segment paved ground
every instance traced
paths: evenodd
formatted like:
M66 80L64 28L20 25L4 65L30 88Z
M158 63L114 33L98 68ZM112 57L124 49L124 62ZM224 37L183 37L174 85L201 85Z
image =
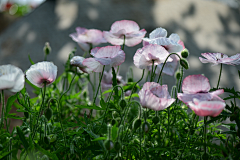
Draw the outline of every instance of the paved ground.
M165 27L168 31L169 35L174 32L179 34L191 54L189 58L190 65L190 69L185 72L185 76L192 74L200 74L204 73L210 80L212 86L216 86L219 72L220 66L211 67L210 64L202 64L198 58L202 52L221 52L229 55L233 55L240 52L240 16L238 8L232 8L222 3L213 1L193 0L121 0L113 0L109 1L105 0L65 0L51 1L51 0L44 3L34 11L28 15L19 19L0 35L0 64L6 64L10 63L18 66L24 70L28 69L30 65L27 56L29 54L35 62L43 60L43 55L42 48L47 40L52 47L52 53L48 59L52 61L60 68L58 74L61 74L63 69L62 65L73 48L77 47L77 54L82 55L83 53L76 43L74 43L68 35L75 32L75 27L79 26L89 28L96 28L102 30L109 30L112 23L117 20L127 19L136 21L141 27L146 29L148 33L157 27ZM223 70L222 79L220 85L230 87L234 86L240 89L239 79L237 75L237 70L240 66L228 66L224 65ZM127 56L126 60L121 67L121 74L124 74L128 67L133 64L132 58L135 52L141 45L130 48L126 47L125 51ZM164 83L174 84L174 79L169 76L164 76ZM141 71L134 67L134 71L137 80L140 77Z

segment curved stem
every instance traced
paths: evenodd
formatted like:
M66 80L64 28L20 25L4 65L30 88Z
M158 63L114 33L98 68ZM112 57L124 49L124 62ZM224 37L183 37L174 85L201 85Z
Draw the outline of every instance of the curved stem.
M221 62L220 72L218 81L217 85L217 89L218 89L221 76L222 70L222 64Z
M165 62L164 62L161 70L158 78L157 83L159 83L160 78L164 67L168 58L172 55L174 54L178 56L180 60L182 58L176 53L172 53L170 54L169 54L167 58L165 60Z
M37 118L37 122L35 126L35 128L33 132L32 141L34 139L36 131L38 126L38 122L40 117L40 115L42 111L44 106L44 102L46 89L46 81L44 84L43 93L42 97L43 96L42 102L39 113Z

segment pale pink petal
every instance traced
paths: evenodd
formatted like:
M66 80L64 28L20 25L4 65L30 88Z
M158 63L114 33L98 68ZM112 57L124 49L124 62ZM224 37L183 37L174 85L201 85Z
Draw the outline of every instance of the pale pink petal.
M96 54L94 54L94 57L99 58L103 58L107 57L111 58L117 56L115 55L119 55L118 54L121 49L121 47L119 46L105 46L107 47L102 47L98 50Z
M205 59L201 57L199 57L199 60L203 63L213 63L217 65L218 64L220 64L216 61L211 59Z
M95 56L95 55L97 52L101 47L96 47L92 49L90 54L93 56Z
M85 58L80 56L75 56L70 60L70 64L74 66L81 67L79 68L85 67L82 63Z
M140 99L140 104L141 102L142 107L151 109L157 111L159 108L159 101L160 101L158 97L154 96L148 89L146 92L145 90L144 98L142 99Z
M219 115L225 107L226 104L220 101L201 101L200 103L199 101L197 105L196 102L192 103L189 103L189 106L195 113L196 114L200 116L210 116L215 117Z
M125 45L129 47L135 46L136 45L142 42L142 38L144 37L146 33L145 29L143 29L139 31L138 32L133 34L129 34L129 36L126 36L125 41Z
M25 77L23 71L22 70L18 68L17 70L18 70L15 77L15 82L14 80L15 85L12 87L14 88L8 89L12 92L18 92L22 90L24 86L25 81Z
M137 23L133 21L129 20L120 20L122 21L117 21L113 23L111 27L111 31L109 32L115 33L119 31L120 30L124 30L127 32L125 33L130 33L136 31L138 31L140 29Z
M124 54L123 50L120 50L117 55L111 58L111 62L110 67L116 67L122 64L125 60L125 52Z
M178 93L177 95L178 99L179 99L183 102L188 105L189 103L193 101L193 99L198 99L200 101L207 101L212 99L214 97L209 93L202 93L190 94Z
M100 63L102 65L110 65L111 63L111 59L109 58L93 58Z
M82 27L78 27L76 28L77 34L82 34L86 32L87 30L87 29Z
M173 76L177 67L178 63L177 56L173 55L169 56L174 60L171 62L166 62L165 66L164 67L162 72L168 75ZM160 74L161 68L162 70L163 63L162 63L158 65L155 73L158 74Z
M149 34L149 38L152 39L162 37L166 37L167 35L167 33L166 29L159 27L161 28L157 28L154 30Z
M210 90L210 86L209 81L205 76L201 75L189 75L191 76L187 76L183 81L182 85L182 89L183 93L189 94L193 94L201 92L208 92Z
M83 61L83 65L87 67L93 71L96 72L102 72L103 68L103 64L102 66L101 63L100 63L93 58L88 58Z
M116 36L109 32L105 31L103 31L104 38L110 43L113 45L122 45L124 41L123 38L118 38L120 37Z
M92 45L97 45L101 43L102 43L103 35L102 31L95 29L89 29L86 34L87 38L88 36L87 42L94 44Z
M150 43L146 41L143 39L142 43L143 47L150 44Z

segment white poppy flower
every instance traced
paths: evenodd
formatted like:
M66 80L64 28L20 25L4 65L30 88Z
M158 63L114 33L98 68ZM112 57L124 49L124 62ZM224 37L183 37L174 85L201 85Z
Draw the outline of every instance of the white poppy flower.
M46 85L48 85L54 82L56 78L57 74L57 66L55 66L52 62L48 62L44 61L45 62L40 62L33 65L28 69L26 73L26 77L31 83L40 88L42 88L44 87L44 83L46 83Z
M7 89L11 91L12 92L18 92L23 89L25 80L23 71L19 68L15 66L8 64L10 65L4 65L0 66L0 90L4 90Z

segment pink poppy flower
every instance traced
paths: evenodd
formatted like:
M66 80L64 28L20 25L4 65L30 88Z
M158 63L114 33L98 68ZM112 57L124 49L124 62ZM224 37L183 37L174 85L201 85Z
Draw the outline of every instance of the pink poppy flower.
M161 86L160 84L153 82L146 82L143 86L143 87L138 93L142 107L151 109L157 111L162 110L170 106L175 100L175 99L170 96L168 91L168 87L167 85L163 85Z
M141 43L142 39L145 35L146 33L145 29L140 30L140 28L136 22L129 20L120 20L122 21L117 21L112 24L111 29L108 33L108 31L103 31L104 38L110 43L113 45L122 45L124 42L124 34L125 36L125 45L126 45L130 47L134 46L140 43Z
M197 99L200 101L220 101L225 102L217 95L219 95L225 92L223 91L225 90L221 89L211 92L209 92L210 88L209 80L204 76L202 75L189 75L191 76L187 76L183 81L182 85L182 89L183 93L178 93L178 98L186 104L189 105L190 102L193 102L193 99Z
M220 64L220 63L230 65L239 65L240 63L240 53L237 53L236 55L229 57L226 55L222 53L202 53L201 55L206 58L207 59L205 59L201 57L199 57L200 61L203 63L213 63L213 66Z
M34 85L40 88L42 88L44 87L44 83L46 83L46 85L49 85L55 81L57 74L57 66L55 66L52 62L48 62L44 61L45 62L40 62L33 65L27 70L26 74L26 78Z
M79 56L75 56L70 60L70 64L74 66L78 67L78 71L81 73L84 73L82 72L87 73L92 73L92 70L91 69L87 67L82 64L85 59L84 57Z
M103 68L103 65L110 65L110 67L115 67L121 65L125 60L125 54L123 50L121 50L120 46L107 46L105 47L97 47L91 50L91 55L95 57L93 58L88 58L84 60L83 60L82 64L95 72L102 72Z
M152 66L152 65L154 61L154 65L159 65L160 63L164 63L165 60L169 54L169 52L167 52L165 48L156 44L151 44L139 49L138 49L133 58L134 62L134 63L138 68L143 69L147 68L148 66ZM169 57L167 61L172 61L172 58Z
M89 29L78 27L76 29L77 32L69 35L72 39L73 41L77 42L80 47L83 51L89 51L90 47L90 44L97 45L101 43L106 43L107 41L103 38L103 34L102 31L95 29Z
M0 68L0 90L4 90L6 89L12 92L18 92L22 90L23 89L25 80L23 71L19 68L15 66L8 64L10 65L1 65Z
M183 45L182 47L180 39L178 35L174 33L169 36L169 38L166 38L167 34L167 31L163 28L159 27L161 28L157 28L149 34L149 38L143 38L143 46L145 46L149 44L157 44L163 46L169 53L173 53L180 52L183 50Z
M227 105L224 102L220 101L199 101L199 100L194 98L192 103L191 101L189 104L189 107L199 116L210 116L215 117L219 115L225 107Z

